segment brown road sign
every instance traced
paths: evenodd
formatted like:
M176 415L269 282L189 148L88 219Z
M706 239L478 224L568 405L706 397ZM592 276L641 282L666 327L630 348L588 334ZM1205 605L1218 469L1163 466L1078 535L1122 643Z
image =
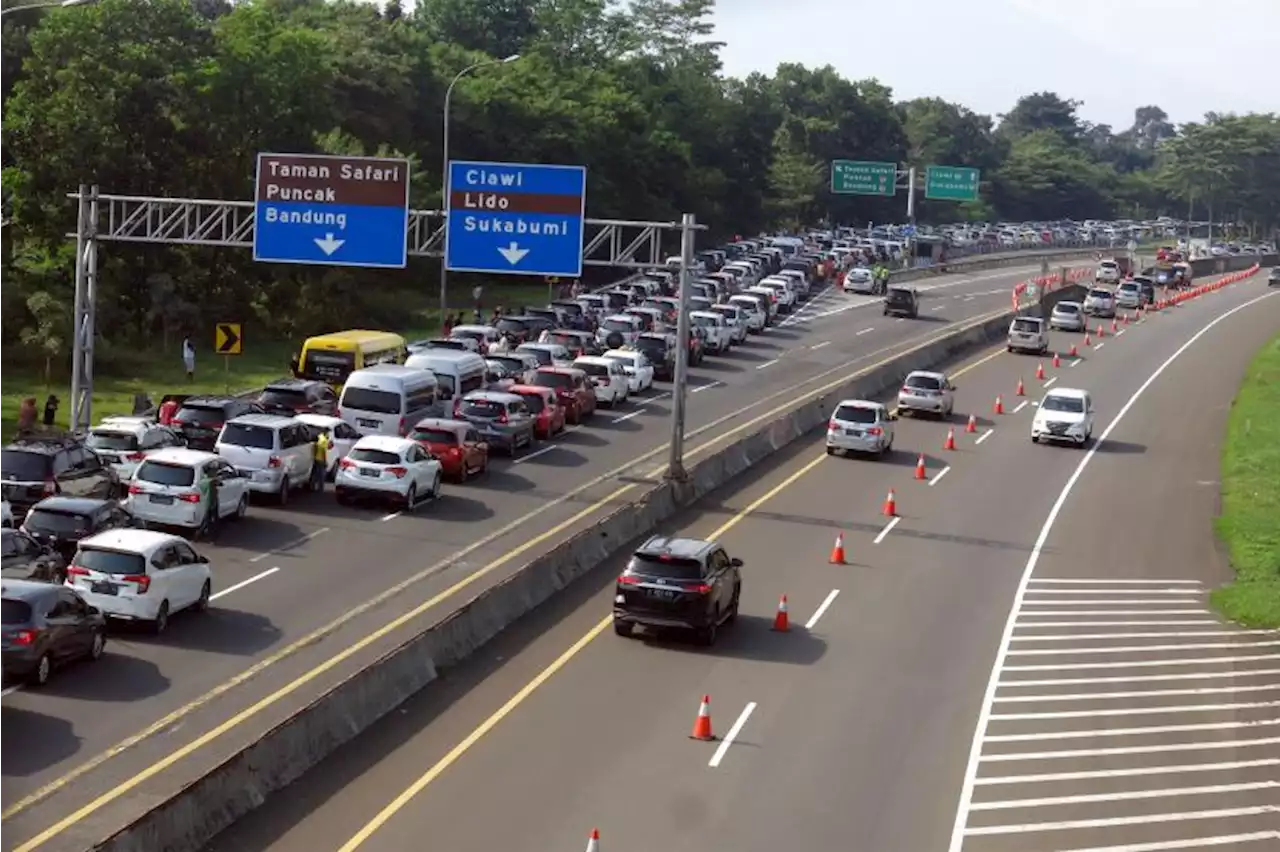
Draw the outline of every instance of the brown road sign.
M296 202L347 206L404 208L408 202L409 180L409 164L407 160L340 156L285 154L261 154L259 158L255 201L261 202Z

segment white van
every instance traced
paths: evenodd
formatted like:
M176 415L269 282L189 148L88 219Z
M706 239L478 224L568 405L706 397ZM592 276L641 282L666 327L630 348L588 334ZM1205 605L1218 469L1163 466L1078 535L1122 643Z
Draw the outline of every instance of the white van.
M468 393L485 388L487 367L483 357L470 352L443 350L430 350L411 355L406 359L405 366L421 370L428 370L434 375L438 386L437 394L440 401L441 416L449 416L455 403ZM410 425L418 421L411 420Z
M438 396L439 385L436 377L430 369L394 364L381 364L352 372L345 383L339 403L339 417L362 434L404 435L422 418L440 416L442 406ZM457 352L476 359L483 366L483 359L474 354ZM416 354L413 358L437 357Z

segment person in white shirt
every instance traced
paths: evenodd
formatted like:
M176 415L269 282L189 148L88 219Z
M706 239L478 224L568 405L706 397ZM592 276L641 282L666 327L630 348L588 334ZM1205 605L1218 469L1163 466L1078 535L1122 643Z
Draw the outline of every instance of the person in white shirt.
M182 343L182 358L187 377L189 382L194 381L195 361L195 352L194 347L189 337L185 337Z

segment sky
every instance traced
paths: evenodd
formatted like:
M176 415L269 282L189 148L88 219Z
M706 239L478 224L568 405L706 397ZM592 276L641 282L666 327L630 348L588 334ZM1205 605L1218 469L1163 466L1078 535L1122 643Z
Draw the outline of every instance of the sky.
M935 96L992 116L1007 112L1021 95L1047 90L1082 103L1077 113L1087 122L1110 124L1116 131L1130 127L1136 107L1154 104L1164 109L1175 123L1201 120L1205 112L1280 112L1280 0L910 0L906 3L860 0L716 0L716 39L726 43L721 52L725 74L742 77L754 71L770 73L783 61L814 67L829 64L848 79L878 78L899 100Z

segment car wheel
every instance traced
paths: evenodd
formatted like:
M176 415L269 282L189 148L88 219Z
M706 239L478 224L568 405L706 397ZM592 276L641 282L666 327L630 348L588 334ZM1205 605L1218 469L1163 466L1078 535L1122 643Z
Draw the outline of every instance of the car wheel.
M287 476L282 481L281 487L277 495L277 501L280 506L284 506L288 504L290 486Z
M405 507L404 511L412 511L417 502L417 498L416 485L411 484L405 496Z
M634 625L630 623L620 621L615 619L613 623L614 630L617 635L625 638L629 638L633 635Z
M202 586L200 596L193 606L193 610L197 612L203 612L207 610L209 606L211 595L211 580L206 580Z
M695 637L698 643L704 646L709 647L714 646L718 635L718 630L720 619L720 615L718 609L713 613L711 622L706 626L698 630Z
M52 662L47 654L42 654L31 672L26 679L27 683L32 686L43 686L47 684L52 673Z
M237 520L240 520L246 517L248 509L248 495L243 493L237 504L236 510L233 517Z
M100 660L105 651L105 647L106 639L104 631L99 630L94 632L90 648L87 655L87 659L94 661Z
M439 498L441 493L442 481L441 476L438 472L434 477L430 497L433 499Z
M335 491L335 499L340 506L346 506L351 503L351 499L345 492L339 491Z
M835 449L829 445L826 449L826 455L831 456L835 454Z
M164 600L160 605L155 617L151 622L150 627L153 634L158 635L162 634L168 626L170 610L168 601Z
M1030 437L1031 442L1034 444L1039 443L1039 439L1037 435L1033 434Z
M725 624L733 624L737 619L739 614L741 586L739 584L735 589L734 594L727 616L725 620Z

